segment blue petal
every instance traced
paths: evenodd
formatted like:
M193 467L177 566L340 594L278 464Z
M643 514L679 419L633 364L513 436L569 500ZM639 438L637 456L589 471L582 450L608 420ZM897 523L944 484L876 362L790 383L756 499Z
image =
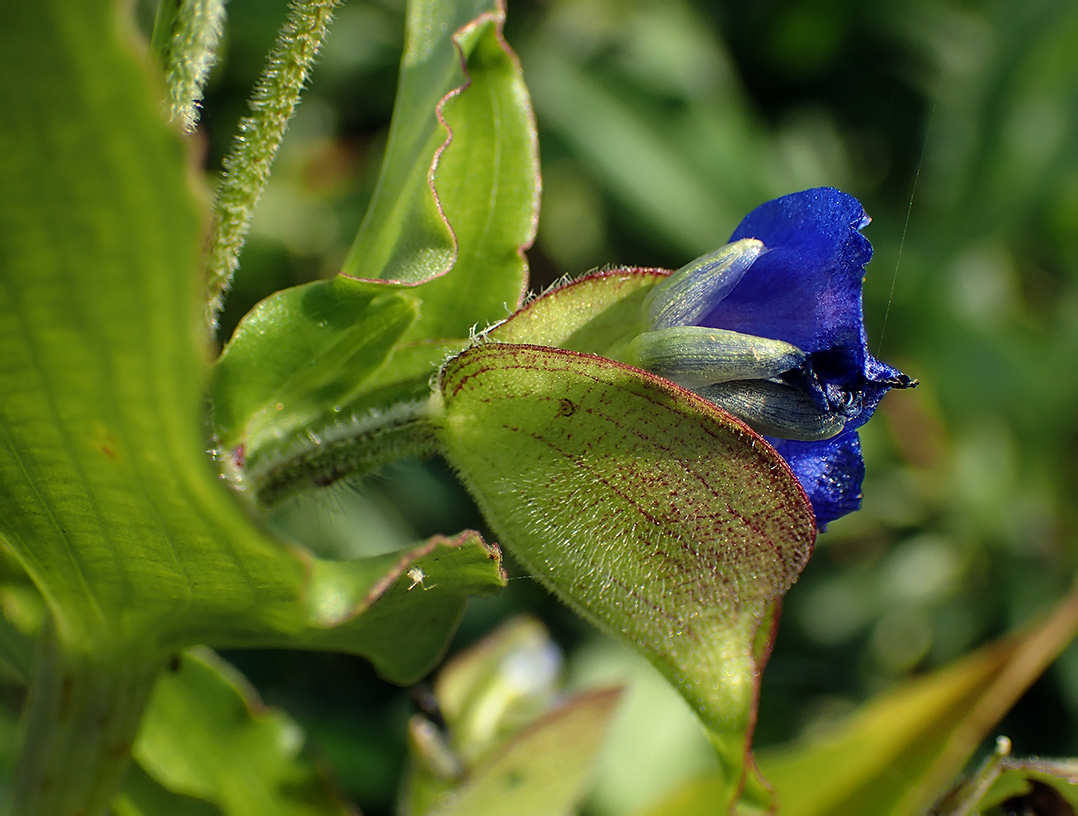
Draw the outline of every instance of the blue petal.
M769 440L786 460L806 491L821 526L859 508L864 468L856 429L869 419L885 393L893 387L909 387L917 383L876 359L868 351L862 308L863 269L872 256L872 247L859 231L870 222L861 204L854 197L832 188L819 188L796 193L765 203L746 216L729 240L758 239L765 250L730 288L694 279L707 271L699 259L678 271L690 275L678 291L700 292L703 302L695 311L702 316L696 325L783 341L799 348L806 356L806 363L779 375L780 383L804 390L821 411L839 419L840 432L832 438L817 441Z
M872 247L859 231L870 222L858 200L833 188L816 188L769 201L751 212L733 233L731 241L752 238L762 241L766 249L733 289L702 318L700 325L785 341L798 347L808 355L809 367L786 375L791 384L802 386L830 410L848 418L841 433L827 440L806 442L769 439L791 467L812 502L820 526L859 508L864 468L856 429L869 419L885 393L892 387L910 387L911 379L869 355L862 311L862 286L865 265L872 257Z
M861 205L854 197L831 188L819 188L783 196L758 207L739 224L730 241L757 237L767 249L737 285L699 324L782 340L799 347L810 356L821 380L837 383L850 390L858 390L866 384L867 349L862 317L862 281L865 265L873 255L870 243L858 231L869 222Z
M801 442L770 438L768 440L784 458L800 482L812 504L816 517L818 527L823 531L827 523L858 509L861 503L861 489L865 471L858 435L854 430L847 430L830 439L818 442Z

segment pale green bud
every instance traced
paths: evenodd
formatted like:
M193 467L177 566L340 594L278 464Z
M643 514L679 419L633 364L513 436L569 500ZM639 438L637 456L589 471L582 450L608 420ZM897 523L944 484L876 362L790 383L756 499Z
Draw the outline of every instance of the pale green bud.
M695 326L679 326L640 334L630 344L626 358L630 364L643 368L689 389L736 380L766 380L803 365L807 358L800 349L786 342L720 329Z
M755 430L764 435L799 441L817 441L830 438L841 432L847 420L846 415L818 402L807 390L768 380L736 381L694 388L697 393L744 421Z
M693 261L677 270L654 288L648 297L646 308L649 326L655 330L678 326L695 325L703 317L733 289L764 250L764 243L755 239L744 239L726 245Z

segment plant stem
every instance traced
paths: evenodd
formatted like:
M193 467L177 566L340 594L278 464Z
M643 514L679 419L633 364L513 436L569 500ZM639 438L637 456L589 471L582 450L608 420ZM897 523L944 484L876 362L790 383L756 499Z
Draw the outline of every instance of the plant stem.
M250 115L241 119L231 151L224 161L224 172L214 209L214 221L207 248L207 320L212 329L215 324L247 235L254 210L265 185L288 122L294 112L316 56L327 33L333 10L341 0L292 0L287 16L249 101Z
M62 643L51 626L42 633L24 715L24 743L16 769L11 813L21 816L94 816L105 812L121 783L128 765L140 718L165 660L147 659L143 653L104 654L73 650Z
M166 85L166 105L171 121L180 124L186 133L194 131L198 116L198 104L202 98L202 90L211 68L216 60L216 51L223 25L225 9L223 0L160 0L151 41L151 49L164 70Z
M428 456L437 451L436 429L432 419L430 401L401 403L389 411L355 419L335 426L319 434L310 433L282 451L264 454L242 475L259 505L270 507L303 490L325 487L342 478L360 475L402 458Z

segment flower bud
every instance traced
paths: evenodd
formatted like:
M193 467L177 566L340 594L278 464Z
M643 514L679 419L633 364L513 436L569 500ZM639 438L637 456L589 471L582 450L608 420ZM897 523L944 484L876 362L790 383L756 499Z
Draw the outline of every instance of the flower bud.
M806 364L806 356L800 349L786 342L726 330L695 326L677 326L641 334L633 340L626 355L626 361L690 389L737 380L766 380Z
M649 296L646 308L649 325L653 329L692 325L709 312L735 287L764 250L763 242L753 239L747 239L727 244L695 260L679 269L654 288Z
M745 422L760 433L769 436L798 441L818 441L828 439L841 432L847 421L846 415L814 400L809 392L801 388L768 380L748 380L728 382L705 386L695 389L699 394Z

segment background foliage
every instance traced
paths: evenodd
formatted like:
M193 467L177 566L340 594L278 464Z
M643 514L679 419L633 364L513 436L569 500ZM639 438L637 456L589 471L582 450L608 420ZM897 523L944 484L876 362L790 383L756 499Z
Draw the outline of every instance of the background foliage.
M776 649L764 679L757 746L820 731L869 695L950 660L1030 619L1071 587L1076 565L1078 338L1078 8L1064 0L937 2L817 0L731 4L613 0L509 1L507 38L518 51L536 108L543 157L544 199L537 244L530 254L533 288L610 263L675 267L725 241L742 214L767 198L816 185L835 185L860 197L875 222L866 232L877 249L865 290L872 351L922 381L917 391L890 398L862 433L868 470L863 511L832 524L787 600ZM333 274L341 266L372 192L393 100L404 4L387 0L344 5L288 136L257 218L222 325L222 339L257 300L280 288ZM590 632L527 580L512 580L507 591L470 605L457 641L470 642L515 610L535 611L565 646L573 683L619 678L633 681L592 806L596 814L643 801L710 762L699 728L650 669ZM274 652L228 654L270 704L285 707L304 727L315 755L333 768L338 786L371 814L390 813L403 759L407 692L381 683L358 657ZM360 484L282 506L274 523L325 555L358 555L356 529L388 550L439 532L482 526L479 516L441 461L397 465ZM203 110L207 167L217 168L284 10L284 0L230 0L227 39ZM1071 646L1000 727L1021 753L1078 754L1078 650ZM668 764L643 774L626 748L647 742Z

